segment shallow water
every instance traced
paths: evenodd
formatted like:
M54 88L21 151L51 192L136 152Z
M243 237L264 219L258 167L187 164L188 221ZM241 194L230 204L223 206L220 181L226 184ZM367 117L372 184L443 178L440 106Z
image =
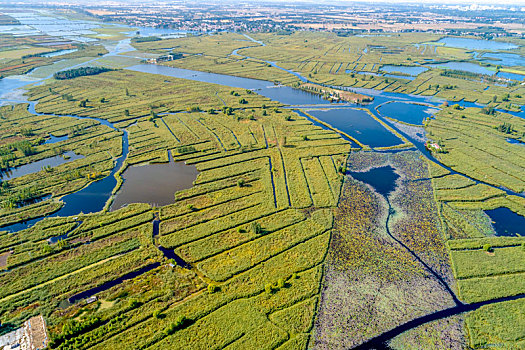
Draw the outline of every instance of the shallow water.
M490 52L474 58L496 65L507 66L525 66L525 57L517 54L509 53L498 52L494 53Z
M417 125L421 125L424 119L432 116L432 114L437 112L438 109L423 105L416 104L410 103L398 102L386 103L377 109L385 116L407 123Z
M146 73L157 74L191 80L217 84L233 87L247 89L252 89L259 94L282 103L291 105L326 104L331 102L324 99L319 95L285 86L278 86L268 81L239 77L213 73L209 73L178 68L172 67L149 64L141 64L125 68L127 69Z
M508 138L506 138L506 140L508 143L521 145L524 146L525 146L525 142L519 140Z
M61 217L77 215L81 213L93 213L102 210L116 185L117 181L114 175L121 167L128 153L128 134L124 129L122 139L122 154L116 160L115 165L109 175L101 179L91 183L86 187L76 192L66 195L60 199L65 204L59 211L45 217L54 217L61 216ZM2 230L6 230L14 232L30 227L44 218L36 218L27 221L3 227ZM75 116L69 116L81 119L95 120L115 130L118 129L106 120L95 118L87 118ZM33 114L37 114L35 110L35 103L31 102L28 111Z
M463 38L451 37L447 37L441 39L436 42L441 43L449 47L464 48L474 50L505 50L514 49L518 47L518 46L514 44L490 40Z
M320 112L317 117L352 135L373 147L394 145L402 142L367 114L364 118L355 118L356 111L349 108L355 105L347 103L331 103L314 94L284 86L277 86L271 82L225 75L200 72L164 66L141 64L129 68L133 70L182 78L242 88L251 89L262 95L285 104L294 106L317 105L329 105L336 108L334 113ZM95 212L102 209L116 184L115 173L121 166L128 152L127 133L123 134L123 154L118 158L114 168L109 176L91 184L83 190L63 197L66 206L51 216L61 216L76 215L82 212ZM374 107L391 100L422 102L438 105L441 101L430 97L416 96L394 93L389 93L367 89L351 88L347 90L374 96L375 100L366 107L372 111ZM28 84L27 77L21 79L0 80L0 88L2 84L7 86L6 92L11 95L14 88ZM121 51L129 49L129 39L121 41L107 56L114 55ZM35 219L25 223L8 226L7 229L16 231L28 227L41 219ZM105 120L98 120L104 125L116 128ZM475 106L473 103L459 102L465 106ZM35 113L33 102L30 107L30 112ZM340 117L346 108L347 116L343 118ZM421 151L425 152L421 145L415 144ZM301 77L302 81L306 81L305 77ZM372 123L371 129L367 123ZM351 124L354 118L356 123ZM364 122L365 126L358 123ZM169 192L170 197L174 194Z
M90 29L101 27L98 23L89 21L77 20L71 20L54 15L44 15L34 12L12 12L8 14L15 18L23 25L27 28L27 34L38 35L46 34L50 36L61 37L63 38L81 42L95 41L96 39L87 37L88 34L97 34Z
M57 143L59 142L68 140L69 136L70 135L66 135L59 137L53 136L51 133L49 139L45 140L44 144L52 144Z
M84 291L70 297L67 301L71 304L73 304L78 301L92 296L96 294L107 290L122 283L127 280L132 279L148 272L160 266L160 263L156 262L145 266L137 270L128 273L118 278L104 283L98 286Z
M41 171L43 167L48 166L55 167L75 160L85 158L81 155L78 155L71 151L68 151L63 154L47 158L30 163L14 168L8 170L0 173L0 180L11 180L23 176Z

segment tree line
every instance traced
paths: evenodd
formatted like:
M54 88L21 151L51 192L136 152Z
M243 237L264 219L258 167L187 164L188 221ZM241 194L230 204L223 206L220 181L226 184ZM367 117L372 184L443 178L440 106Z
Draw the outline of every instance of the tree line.
M101 67L82 67L78 68L67 70L57 72L52 76L58 80L64 80L71 79L82 76L86 76L95 75L106 72L114 70L109 68Z

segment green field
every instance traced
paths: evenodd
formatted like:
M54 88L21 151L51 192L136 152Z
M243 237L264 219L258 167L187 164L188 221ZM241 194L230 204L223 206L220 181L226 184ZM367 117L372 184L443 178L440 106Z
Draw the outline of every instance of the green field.
M525 149L522 143L525 136L525 120L493 108L519 111L525 89L513 82L504 87L492 78L429 69L412 79L385 77L379 69L384 65L405 66L424 65L428 60L474 62L472 51L429 44L442 36L425 33L392 33L387 36L343 36L321 31L298 31L286 36L278 33L220 33L168 39L131 39L137 51L105 56L106 48L125 38L123 27L101 26L92 37L98 39L94 44L74 44L78 51L56 58L20 56L38 51L35 37L0 36L0 75L18 75L37 67L33 77L46 77L59 70L86 63L113 69L63 80L52 78L29 88L24 96L36 104L37 115L28 112L28 103L10 103L0 107L0 170L5 171L57 156L62 165L41 168L17 178L0 180L0 335L19 326L31 316L44 315L53 349L144 349L148 348L207 349L349 349L411 320L459 305L521 295L525 290L525 238L498 236L486 210L504 207L525 217ZM375 114L372 107L357 105L401 140L399 146L372 148L353 138L359 148L345 139L346 134L319 120L306 117L251 90L132 71L125 67L168 52L183 55L162 65L271 81L298 88L302 82L292 71L309 78L308 87L332 92L359 87L459 101L477 101L487 107L466 108L447 102L419 127L424 137L440 146L426 157L402 131ZM389 340L394 349L517 348L523 347L523 298L484 306L472 312L425 323ZM109 210L128 167L170 162L170 158L196 167L198 174L191 187L171 194L173 203L163 206L135 203L114 211ZM62 198L106 177L114 170L117 183L102 212L65 217L48 217L29 228L13 233L2 231L2 227L53 214L63 206ZM348 174L391 166L396 186L388 195ZM68 298L100 286L96 301L70 303ZM113 168L125 149L123 139L128 141L129 150L120 169ZM71 161L65 152L73 152L81 158ZM360 102L367 96L347 92ZM61 142L48 143L52 137L65 137ZM106 289L105 282L124 280Z

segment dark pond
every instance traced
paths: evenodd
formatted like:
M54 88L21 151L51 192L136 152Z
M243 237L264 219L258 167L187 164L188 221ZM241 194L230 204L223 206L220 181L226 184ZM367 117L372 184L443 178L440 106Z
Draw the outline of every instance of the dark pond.
M94 295L107 290L113 287L118 285L127 280L132 279L139 276L160 266L160 263L156 262L146 266L137 270L124 275L114 280L109 281L101 285L87 290L79 293L70 297L67 301L71 304L83 299L88 298Z
M438 109L429 107L429 106L410 103L398 102L393 102L382 105L378 109L383 115L406 123L417 125L421 125L424 119L430 117L434 113L438 112Z
M371 185L377 192L386 197L391 192L396 189L396 181L400 176L395 172L393 167L389 166L385 166L381 167L375 168L369 170L365 172L356 172L350 171L347 173L355 179Z
M20 208L29 205L37 203L48 200L49 199L53 196L49 194L46 195L43 195L39 197L35 197L22 201L17 204L17 208Z
M525 217L515 213L507 208L502 207L491 210L486 210L485 213L489 216L491 220L497 236L525 236Z
M294 110L294 112L304 117L312 122L312 124L320 127L326 129L326 126L311 118L302 111L300 110ZM358 148L361 147L352 140L344 135L341 135L341 137L348 141L353 148Z
M48 166L55 167L75 160L85 158L81 155L78 155L71 151L67 151L62 155L47 158L24 165L11 169L5 172L0 173L0 179L5 180L9 180L23 176L41 171L44 166Z
M168 249L161 246L156 247L160 250L167 259L173 259L178 266L185 268L191 268L191 265L185 261L175 253L173 249Z
M174 249L167 249L160 245L157 246L157 247L167 259L173 259L178 266L185 268L191 268L192 266L188 263L185 261L175 253ZM159 234L159 230L160 220L156 219L153 222L153 238L157 237Z
M489 40L473 39L465 38L449 37L445 37L436 42L441 43L447 46L451 47L464 48L472 50L506 50L518 48L515 44L497 41Z
M307 111L312 115L355 138L364 144L374 147L382 147L398 145L402 143L402 141L364 111L349 108L343 109L315 110Z
M116 210L127 204L134 203L148 203L157 206L161 206L174 203L174 193L183 189L191 188L198 174L196 167L192 165L187 165L182 162L174 162L170 157L170 163L158 163L139 166L130 166L122 175L124 182L121 188L118 192L111 207L111 210Z

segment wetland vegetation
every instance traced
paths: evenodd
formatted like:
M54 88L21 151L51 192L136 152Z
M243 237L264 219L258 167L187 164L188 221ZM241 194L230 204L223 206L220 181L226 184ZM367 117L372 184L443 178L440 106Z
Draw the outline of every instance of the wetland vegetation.
M356 35L325 30L223 32L189 35L168 29L136 29L77 18L91 14L75 12L52 23L79 29L72 41L43 25L41 45L33 33L19 36L0 26L0 58L1 85L0 116L0 337L36 315L45 317L50 349L152 348L321 349L375 348L414 349L522 348L525 335L523 328L525 236L525 141L524 86L498 75L522 73L523 38L484 40L422 32ZM24 15L7 11L0 20L32 26L42 19L35 11ZM178 57L174 60L162 60L168 52ZM506 66L493 60L512 58Z

